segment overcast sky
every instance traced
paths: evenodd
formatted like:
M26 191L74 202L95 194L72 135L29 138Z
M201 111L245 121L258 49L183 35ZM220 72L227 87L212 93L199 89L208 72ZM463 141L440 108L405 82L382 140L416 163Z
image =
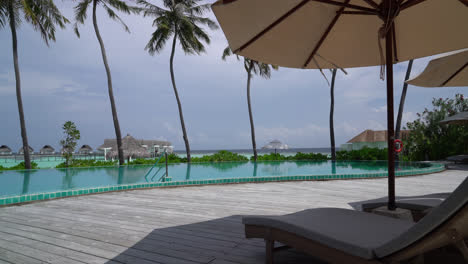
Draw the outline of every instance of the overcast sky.
M81 39L75 36L71 26L56 33L57 41L47 47L38 33L25 23L18 31L19 58L26 123L30 145L37 150L47 143L58 148L62 133L61 127L66 120L74 121L81 132L80 144L89 144L94 148L103 143L104 138L115 138L104 67L92 25L89 19L81 29ZM110 20L101 9L98 13L98 22L106 47L113 78L114 91L122 134L128 133L137 138L170 140L178 151L184 149L176 101L170 81L169 66L170 46L166 47L160 55L150 56L144 48L153 30L151 19L134 16L121 16L130 28L131 34L126 33L119 24ZM212 41L205 54L198 56L187 56L179 49L175 50L175 75L183 107L187 129L192 149L235 149L251 147L249 122L246 98L246 74L241 61L237 61L234 57L222 62L220 57L227 43L222 31L210 31ZM251 92L258 147L277 138L293 147L329 147L329 87L319 71L282 68L272 73L270 80L253 77ZM335 132L337 145L344 143L358 133L366 129L386 129L386 95L385 82L379 79L379 67L349 69L347 77L339 71L336 82L335 95ZM11 47L11 31L6 27L0 30L0 145L5 144L17 150L21 145L20 129L17 109ZM404 121L412 121L426 107L430 107L432 97L452 97L457 93L466 93L466 88L452 88L430 89L409 86L406 100ZM395 65L395 113L399 102L407 61ZM73 20L73 3L69 1L57 2L65 16ZM421 72L430 58L415 60L412 77Z

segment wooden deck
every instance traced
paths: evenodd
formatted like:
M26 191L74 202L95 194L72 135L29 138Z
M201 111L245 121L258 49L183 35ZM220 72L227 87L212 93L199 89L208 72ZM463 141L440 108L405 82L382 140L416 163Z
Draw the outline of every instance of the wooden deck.
M248 240L244 238L241 216L248 214L285 214L308 208L321 207L332 207L351 208L348 203L376 198L385 195L387 190L386 179L371 179L369 180L351 180L269 183L226 185L141 190L75 197L12 207L0 208L0 263L173 263L177 264L202 263L221 264L244 263L264 263L263 240ZM450 170L442 173L397 179L397 195L415 195L439 192L451 192L468 175L468 171ZM277 263L318 263L310 257L290 250L281 252L276 257Z

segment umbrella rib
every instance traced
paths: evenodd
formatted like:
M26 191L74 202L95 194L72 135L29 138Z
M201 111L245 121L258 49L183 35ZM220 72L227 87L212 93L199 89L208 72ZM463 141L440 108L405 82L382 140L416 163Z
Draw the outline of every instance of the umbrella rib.
M468 0L459 0L461 3L468 7Z
M442 84L441 86L444 86L450 81L464 69L467 67L468 67L468 62L460 68L453 74L443 83Z
M379 5L372 0L364 0L365 2L377 9L381 8L380 7Z
M234 51L234 53L236 53L244 49L254 42L281 22L299 9L309 2L309 0L304 0L290 10L275 21L247 42L244 44L239 48Z
M343 5L337 12L337 13L329 25L325 32L322 36L309 56L303 66L303 68L306 68L322 44L341 15L345 8ZM346 4L350 2L350 0L346 0L343 4Z
M377 14L365 11L345 11L341 12L342 14L357 15L375 15ZM338 14L338 11L337 12Z
M408 8L423 2L427 0L409 0L407 1L402 4L401 3L400 10L402 11Z
M336 1L332 0L308 0L311 1L325 3L327 4L339 6L347 8L354 9L362 11L366 11L371 13L378 14L378 10L361 6L357 5L349 4L349 1L341 2Z

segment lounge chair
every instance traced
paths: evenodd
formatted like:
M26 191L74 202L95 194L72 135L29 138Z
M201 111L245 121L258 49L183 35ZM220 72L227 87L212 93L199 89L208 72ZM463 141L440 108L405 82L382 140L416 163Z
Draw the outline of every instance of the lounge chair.
M414 223L410 221L392 218L354 210L334 208L322 208L306 210L291 214L279 216L248 216L243 218L246 238L264 238L266 242L266 263L273 264L273 254L278 248L273 247L276 241L314 256L330 263L397 263L415 258L420 258L426 252L452 244L463 254L464 259L468 263L468 249L464 240L468 237L468 177L452 194L418 223Z
M463 163L468 164L468 155L455 155L457 156L452 156L445 158L449 161L451 161L455 163L455 164L459 163Z

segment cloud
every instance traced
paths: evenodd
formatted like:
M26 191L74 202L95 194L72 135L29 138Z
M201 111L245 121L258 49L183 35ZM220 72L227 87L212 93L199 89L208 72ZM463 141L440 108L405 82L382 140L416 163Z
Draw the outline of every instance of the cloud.
M89 90L86 84L82 82L77 82L62 75L53 74L41 71L35 71L23 70L21 73L21 91L24 96L46 96L61 95L65 97L69 97L84 96L88 97L93 96L103 96L103 95ZM0 75L0 94L5 95L16 95L15 80L15 76L13 70Z
M408 122L412 122L418 118L416 113L412 112L404 112L402 118L402 127L405 127Z
M372 111L376 113L386 113L387 111L387 105L386 105L379 107L375 108L371 108Z

